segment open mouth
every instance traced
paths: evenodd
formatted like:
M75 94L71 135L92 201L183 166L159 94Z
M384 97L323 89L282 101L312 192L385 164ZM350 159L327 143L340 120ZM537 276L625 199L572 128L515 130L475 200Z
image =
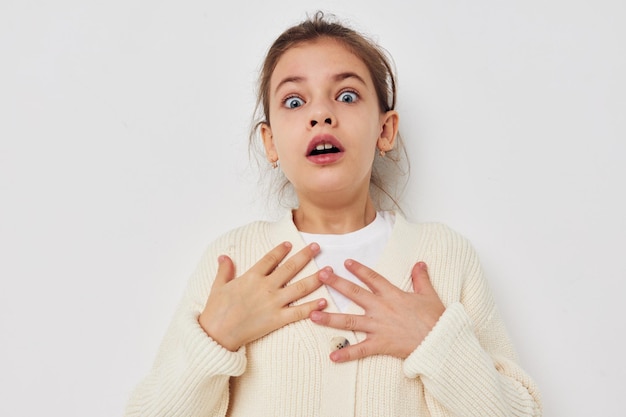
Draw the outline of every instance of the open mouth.
M321 143L316 146L309 154L309 156L313 156L326 154L333 153L338 153L342 151L337 147L329 143Z

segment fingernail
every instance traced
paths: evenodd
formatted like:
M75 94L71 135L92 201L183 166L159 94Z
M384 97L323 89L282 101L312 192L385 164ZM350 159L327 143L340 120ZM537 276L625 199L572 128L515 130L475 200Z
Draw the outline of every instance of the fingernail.
M330 359L334 362L338 361L339 359L339 354L336 352L332 352L330 355Z
M318 307L323 308L325 308L327 304L327 301L324 299L320 299L318 303Z
M290 249L292 246L292 244L291 243L287 241L288 242L283 242L283 244L285 247Z
M315 321L319 321L321 318L321 313L317 311L314 311L310 313L310 316L311 320Z
M352 261L354 260L348 259L345 262L345 266L349 267L353 265L354 262Z
M330 276L330 271L329 273L328 269L325 268L321 270L320 271L318 276L321 281L327 281Z
M218 263L220 264L224 262L226 258L226 256L224 255L220 255L218 258Z
M427 269L427 265L423 262L418 262L418 265L421 269L425 270Z
M310 247L312 251L316 252L320 250L320 246L316 243L311 243Z

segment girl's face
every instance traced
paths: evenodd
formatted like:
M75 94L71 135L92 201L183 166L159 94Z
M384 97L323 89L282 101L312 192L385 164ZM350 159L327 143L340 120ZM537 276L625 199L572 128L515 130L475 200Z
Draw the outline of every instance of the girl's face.
M317 41L300 44L286 51L278 61L270 80L269 95L269 112L271 125L265 124L260 127L268 160L273 161L280 160L282 170L295 189L301 202L306 198L328 193L328 197L352 195L368 191L372 165L378 149L388 151L392 148L397 132L398 116L395 111L381 113L372 80L368 69L361 59L352 53L339 42L329 38L323 38Z

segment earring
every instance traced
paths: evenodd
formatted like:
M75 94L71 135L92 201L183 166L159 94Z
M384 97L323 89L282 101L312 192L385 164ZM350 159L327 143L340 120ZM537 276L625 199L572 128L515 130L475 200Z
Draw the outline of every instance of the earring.
M275 161L271 161L272 168L275 169L278 167L278 160L273 160Z
M379 155L384 158L386 153L385 151L381 149L380 151L379 149Z

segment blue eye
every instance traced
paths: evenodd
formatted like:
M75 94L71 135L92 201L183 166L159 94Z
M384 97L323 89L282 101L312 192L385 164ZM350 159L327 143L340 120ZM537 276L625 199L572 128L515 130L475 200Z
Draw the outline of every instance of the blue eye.
M346 103L352 103L358 100L358 94L354 92L350 91L346 91L342 93L338 96L337 100Z
M304 105L304 101L300 98L296 97L288 97L283 103L284 106L291 109L300 107L300 106Z

